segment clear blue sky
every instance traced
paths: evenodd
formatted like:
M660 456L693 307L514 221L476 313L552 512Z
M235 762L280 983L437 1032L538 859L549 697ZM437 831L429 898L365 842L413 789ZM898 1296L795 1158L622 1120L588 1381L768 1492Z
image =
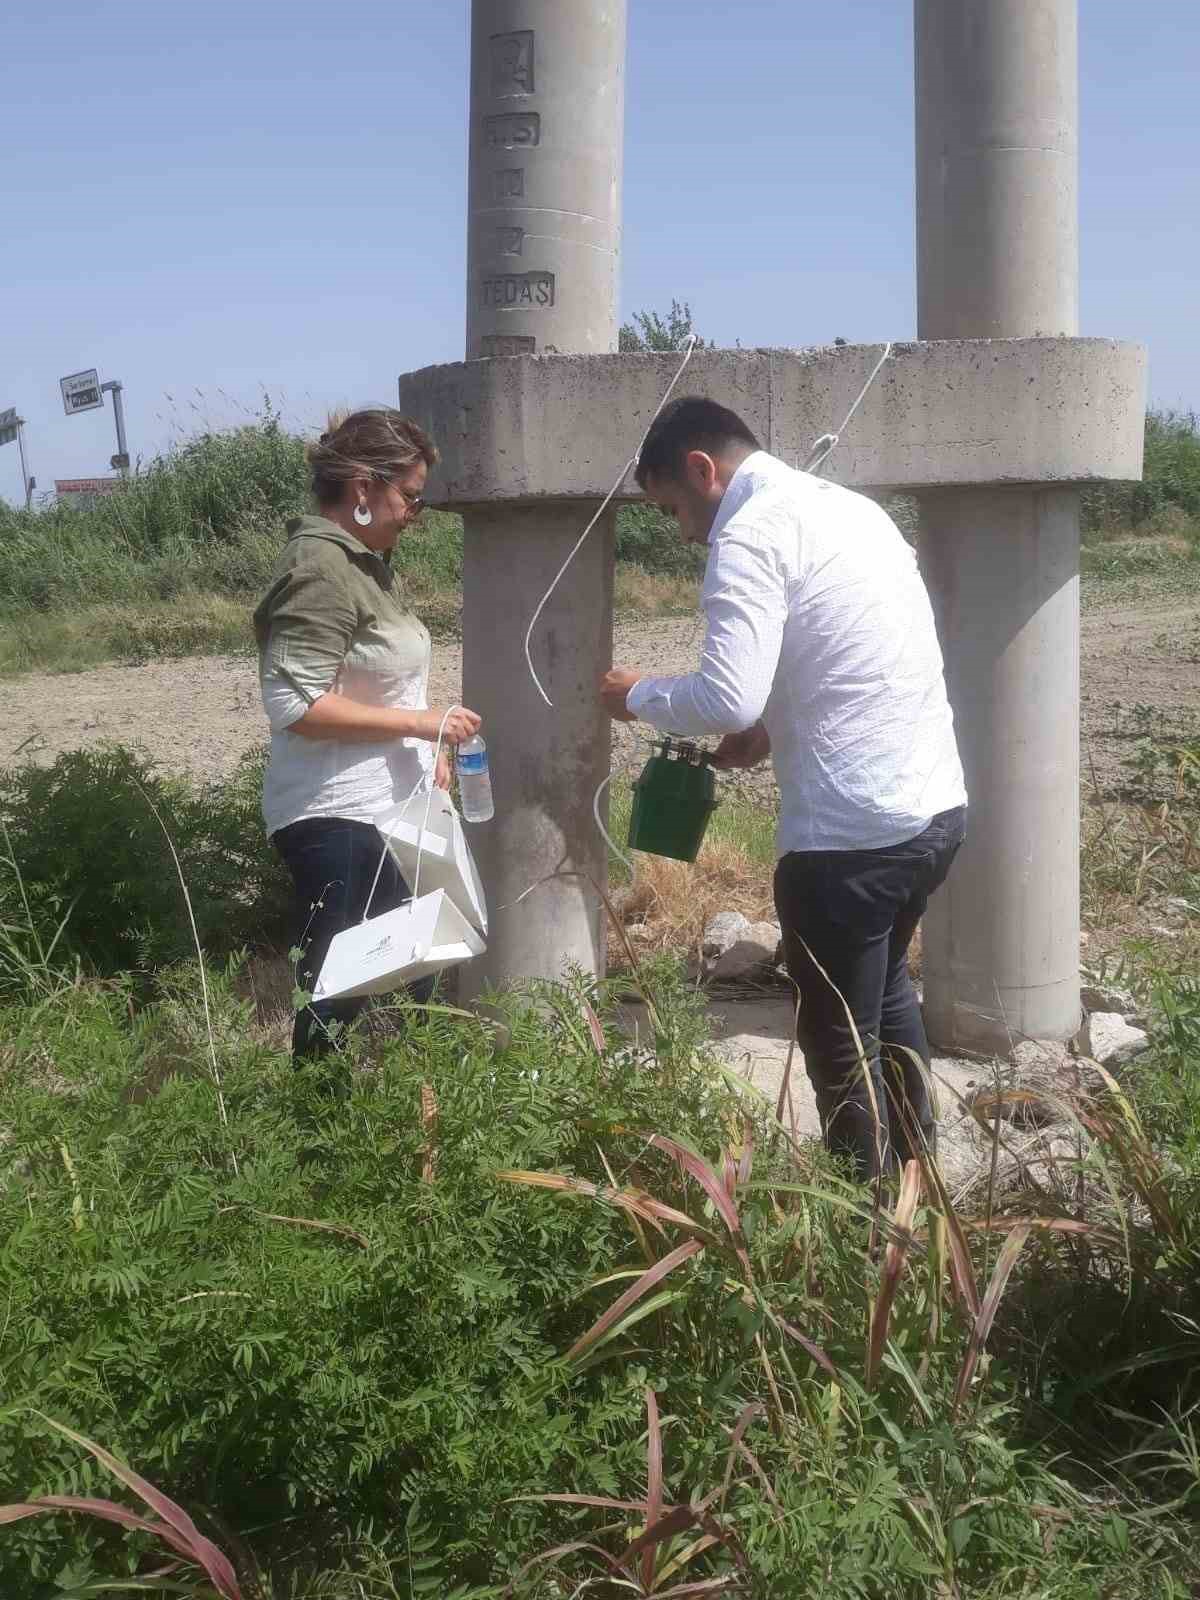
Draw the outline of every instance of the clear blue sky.
M146 458L178 435L254 413L267 390L293 425L308 426L334 404L392 400L398 373L463 353L468 1L206 0L205 5L144 0L28 0L7 7L0 38L0 410L15 404L27 418L32 467L39 479L105 473L114 443L110 411L63 417L58 377L92 365L125 383L131 449ZM623 309L666 308L672 296L691 301L700 332L722 343L787 345L914 334L911 7L907 0L742 0L731 6L684 0L630 0ZM1188 0L1082 0L1082 331L1147 341L1154 400L1200 405L1200 3ZM0 494L15 500L21 490L16 447L0 449Z

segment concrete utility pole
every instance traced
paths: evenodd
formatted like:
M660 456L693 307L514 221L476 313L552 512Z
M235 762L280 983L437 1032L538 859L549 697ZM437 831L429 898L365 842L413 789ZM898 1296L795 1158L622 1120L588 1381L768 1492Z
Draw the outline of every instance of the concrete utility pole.
M968 843L926 920L923 951L926 1018L936 1044L1006 1052L1012 1039L1066 1040L1079 1025L1079 495L1076 487L1037 486L940 489L922 492L923 561L934 592L971 802ZM915 0L918 337L923 340L1075 336L1078 325L1077 157L1077 0Z
M597 663L611 661L614 518L606 517L558 590L534 640L534 656L555 708L546 708L530 681L523 653L524 632L535 600L549 585L595 505L577 501L464 507L464 698L483 718L495 782L497 818L471 835L490 898L490 951L463 974L475 987L528 976L558 977L567 961L602 972L605 944L601 905L584 873L604 883L607 855L591 816L592 795L610 769L610 726L597 701ZM617 348L626 17L625 0L472 0L467 359L523 354L611 352ZM545 882L517 906L523 891L551 873L573 874Z

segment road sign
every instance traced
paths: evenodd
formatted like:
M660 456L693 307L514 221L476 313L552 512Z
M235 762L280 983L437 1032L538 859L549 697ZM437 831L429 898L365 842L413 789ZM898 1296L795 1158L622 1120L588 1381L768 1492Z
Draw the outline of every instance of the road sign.
M60 383L66 415L72 415L85 410L103 408L103 397L97 369L90 369L60 379Z
M85 509L95 502L97 498L110 495L125 487L121 478L86 478L73 480L55 480L55 494L59 501L75 509Z
M0 446L15 441L18 436L18 430L20 425L16 407L0 412Z

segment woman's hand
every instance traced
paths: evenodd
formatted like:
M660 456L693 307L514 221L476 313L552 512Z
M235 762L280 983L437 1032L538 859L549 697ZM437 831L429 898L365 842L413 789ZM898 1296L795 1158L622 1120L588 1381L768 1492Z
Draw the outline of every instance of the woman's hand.
M445 744L455 746L470 738L480 730L482 719L478 714L468 709L459 707L447 713L435 709L415 713L413 737L436 742L444 715L447 722L442 737Z
M443 750L438 755L434 777L435 786L439 789L448 792L451 786L452 776L452 767L449 755Z

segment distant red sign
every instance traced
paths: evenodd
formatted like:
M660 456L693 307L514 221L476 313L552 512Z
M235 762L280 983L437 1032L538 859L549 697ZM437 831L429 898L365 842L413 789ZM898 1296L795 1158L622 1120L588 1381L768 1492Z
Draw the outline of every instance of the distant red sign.
M112 494L123 486L123 480L119 478L91 478L74 480L55 480L55 491L58 496L81 495L101 495Z

